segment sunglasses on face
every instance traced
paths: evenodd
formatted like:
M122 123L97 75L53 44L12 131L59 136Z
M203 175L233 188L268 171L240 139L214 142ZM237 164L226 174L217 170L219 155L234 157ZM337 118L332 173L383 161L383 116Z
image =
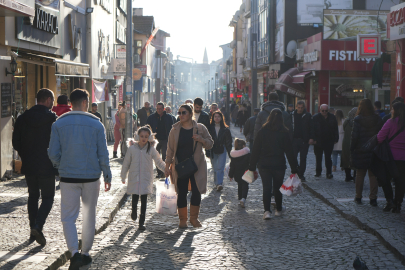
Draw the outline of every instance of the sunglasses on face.
M179 111L178 113L179 117L181 115L186 115L187 113L187 111Z
M328 112L328 110L323 110L320 112Z

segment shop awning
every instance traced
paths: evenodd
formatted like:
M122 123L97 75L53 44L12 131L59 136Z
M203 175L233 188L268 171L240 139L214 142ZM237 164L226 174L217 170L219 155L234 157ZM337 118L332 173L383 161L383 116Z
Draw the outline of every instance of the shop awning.
M300 83L304 83L304 80L309 77L311 76L312 72L310 71L306 72L303 72L293 76L293 83L297 84Z
M298 84L294 83L294 76L300 74L302 71L302 67L295 67L297 68L292 68L283 73L278 80L275 85L275 89L301 98L305 98L305 89Z
M90 68L89 64L71 61L53 57L33 54L29 53L25 53L16 59L19 61L26 62L38 65L53 66L55 67L55 75L59 76L76 77L84 77L88 78L90 73Z

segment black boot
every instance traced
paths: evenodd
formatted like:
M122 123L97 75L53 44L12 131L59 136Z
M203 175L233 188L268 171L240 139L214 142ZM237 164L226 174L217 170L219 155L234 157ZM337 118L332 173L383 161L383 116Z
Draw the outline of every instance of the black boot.
M377 199L370 199L370 205L374 207L377 207L378 206L377 201Z
M113 151L113 158L118 158L117 153L117 151Z
M138 197L134 198L136 196L133 196L132 199L132 206L131 219L135 221L137 218L137 206L139 198Z
M390 212L391 210L395 208L395 204L394 204L393 200L388 200L384 208L383 209L384 212Z
M353 181L354 179L351 175L351 170L350 168L346 168L344 169L345 171L346 176L345 181L348 182Z
M392 210L392 213L400 213L401 209L401 203L395 202L395 206Z
M139 230L146 230L146 227L144 226L145 218L145 214L141 214L140 216L139 223Z

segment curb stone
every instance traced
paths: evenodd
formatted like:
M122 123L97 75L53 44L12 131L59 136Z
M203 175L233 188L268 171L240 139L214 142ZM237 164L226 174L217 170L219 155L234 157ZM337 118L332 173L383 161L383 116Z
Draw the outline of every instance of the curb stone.
M363 230L377 237L381 243L399 259L404 266L405 264L405 254L402 254L394 245L390 243L391 237L386 234L382 229L375 229L368 225L366 221L363 221L357 217L353 215L348 211L342 210L337 206L338 202L332 198L329 199L329 196L324 196L325 194L321 192L317 192L315 189L311 188L308 184L304 182L303 184L304 188L311 192L314 196L320 199L325 203L333 208L338 213L343 217L349 221L355 224L358 228Z

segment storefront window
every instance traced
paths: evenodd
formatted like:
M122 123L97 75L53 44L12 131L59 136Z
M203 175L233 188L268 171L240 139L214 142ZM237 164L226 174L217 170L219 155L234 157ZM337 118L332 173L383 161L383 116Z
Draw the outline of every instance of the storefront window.
M27 75L26 67L25 63L17 61L17 69L15 73L14 80L15 90L14 101L16 104L16 111L21 113L25 110L27 106L26 101L26 73Z

